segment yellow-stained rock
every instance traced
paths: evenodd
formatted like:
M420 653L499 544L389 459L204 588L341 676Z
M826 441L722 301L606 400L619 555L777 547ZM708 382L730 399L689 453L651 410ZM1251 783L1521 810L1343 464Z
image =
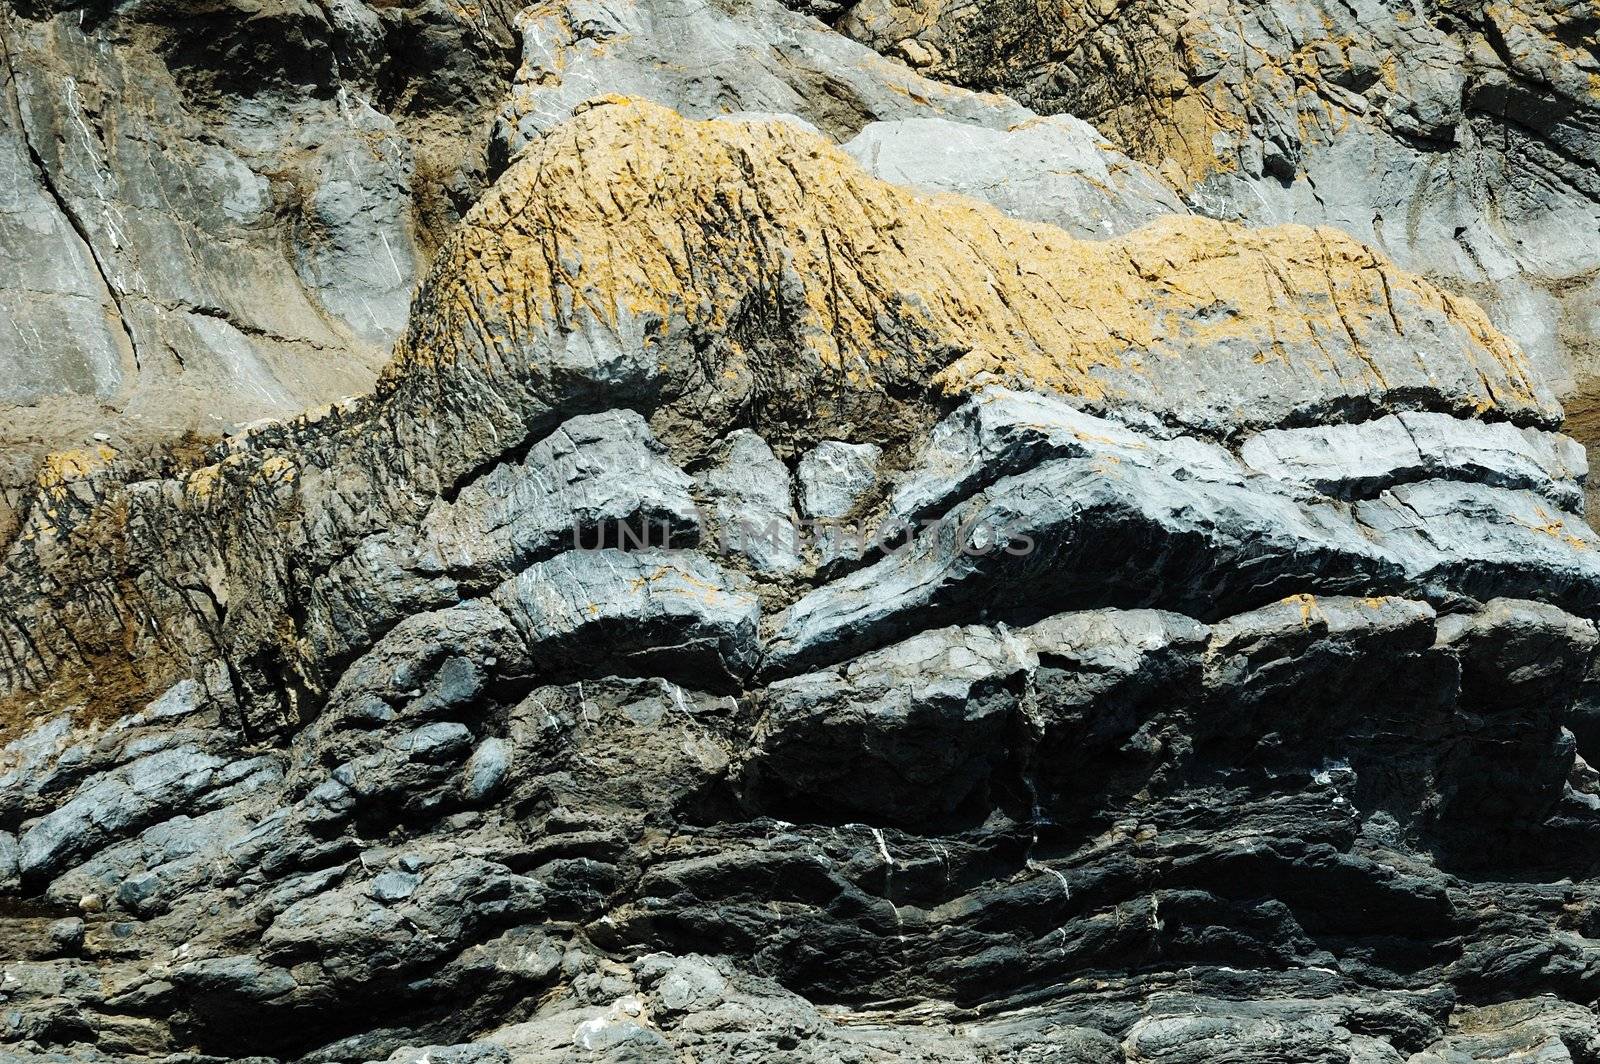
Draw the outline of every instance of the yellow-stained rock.
M1253 230L1193 216L1175 216L1113 241L1079 241L1052 227L1013 220L980 203L955 197L924 197L867 176L826 139L782 122L693 122L654 104L606 97L591 105L515 164L443 251L424 290L432 312L418 319L385 376L391 379L473 359L489 374L535 360L545 330L589 318L617 330L625 319L646 319L658 338L676 324L723 338L731 378L761 371L734 321L752 301L778 306L793 356L818 385L857 391L930 383L954 393L997 380L1107 402L1129 401L1212 429L1229 420L1273 422L1315 403L1379 402L1402 395L1441 408L1549 420L1557 415L1514 344L1496 331L1473 302L1443 292L1337 231L1294 226Z

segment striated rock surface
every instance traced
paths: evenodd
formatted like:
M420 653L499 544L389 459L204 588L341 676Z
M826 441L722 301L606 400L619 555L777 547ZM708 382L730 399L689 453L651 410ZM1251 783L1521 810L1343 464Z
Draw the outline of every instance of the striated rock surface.
M515 68L514 6L340 2L64 4L10 3L0 17L0 389L0 533L12 530L22 491L42 453L98 439L133 453L192 432L210 442L264 416L282 417L369 388L403 326L413 289L434 249L486 184L486 133Z
M106 39L102 55L160 55L220 101L250 96L259 151L284 151L283 128L329 152L360 146L316 124L374 77L399 146L484 134L458 163L471 209L435 248L411 219L408 270L432 261L371 393L148 456L119 437L49 455L19 492L0 567L0 1061L612 1062L1591 1062L1600 1060L1600 629L1600 538L1584 520L1587 463L1555 399L1563 383L1475 303L1332 225L1251 227L1188 212L1208 177L1158 172L1142 138L1124 155L1082 121L928 81L811 17L869 36L874 6L601 1L493 10L334 6L188 23L139 5L103 12L7 11L7 54ZM483 28L482 52L388 36L352 68L353 29ZM338 283L293 282L320 314L379 275L353 235ZM491 27L515 26L523 62L488 120ZM992 33L1036 32L1057 14L1009 15ZM128 188L159 189L121 157L106 166ZM19 108L43 114L28 75L12 75ZM403 181L377 199L403 214ZM349 232L394 234L374 216Z
M1561 389L1593 393L1600 328L1600 253L1591 237L1600 227L1600 16L1591 4L1514 0L1508 3L1242 3L1139 0L1135 3L1038 5L1007 0L858 0L837 20L840 29L932 77L1010 95L1040 113L1064 112L1088 120L1131 155L1161 170L1197 211L1221 218L1334 225L1456 291L1472 293Z

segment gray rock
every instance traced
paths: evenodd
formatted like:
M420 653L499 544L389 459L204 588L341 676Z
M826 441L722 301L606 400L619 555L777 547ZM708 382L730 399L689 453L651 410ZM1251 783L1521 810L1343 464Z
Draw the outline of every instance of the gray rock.
M154 753L84 785L71 799L26 830L20 837L20 871L25 879L45 877L64 869L68 864L160 817L186 809L213 784L214 777L225 761L187 746Z
M20 11L7 24L7 72L0 127L0 253L6 264L0 298L9 327L0 338L0 400L10 404L0 443L36 456L100 435L140 447L193 430L209 436L268 415L281 417L370 387L404 321L412 288L431 248L458 213L451 196L471 196L484 178L482 123L510 72L502 50L514 40L508 25L435 8L423 13L350 2L328 9L288 1L203 14L168 8L118 11L114 18L80 20L47 5ZM424 85L442 77L455 91L416 90L398 107L382 87L400 69ZM282 41L282 52L254 52L255 41ZM415 42L402 60L399 40Z
M83 944L85 933L85 924L81 918L70 917L52 922L48 929L49 940L55 952L59 954L69 954L77 952Z
M1198 1062L1224 1060L1241 1064L1291 1059L1312 1064L1349 1064L1353 1060L1351 1031L1344 1025L1342 1015L1316 1002L1206 1002L1183 1001L1136 1023L1124 1038L1123 1047L1129 1064Z
M1492 599L1474 614L1458 614L1440 621L1438 642L1458 654L1463 666L1463 686L1476 700L1501 712L1517 707L1534 713L1575 696L1600 644L1594 622L1545 603L1511 599Z
M1023 629L968 627L933 630L859 657L838 669L779 680L768 687L759 700L761 714L747 760L747 782L755 788L775 788L780 796L803 795L808 803L905 823L927 822L982 796L987 785L1019 775L1028 779L1035 804L1047 798L1036 787L1068 780L1083 788L1096 752L1127 741L1152 711L1194 697L1208 628L1186 617L1147 610L1064 613Z
M709 10L682 0L659 0L646 7L613 3L558 4L522 19L522 60L508 101L493 131L498 150L509 159L565 118L579 103L604 92L653 99L693 117L710 118L737 111L794 114L839 139L849 139L871 120L933 115L1001 127L1030 118L1028 111L1009 100L957 90L919 76L772 0L760 0ZM679 64L684 54L698 57L694 69Z
M644 0L538 6L518 16L526 61L499 143L521 153L494 187L435 256L393 360L372 396L170 454L61 455L29 490L23 525L0 531L0 696L16 729L0 760L0 934L6 957L0 1039L24 1059L369 1061L417 1059L989 1063L1592 1058L1600 833L1593 717L1599 544L1570 506L1581 470L1544 383L1477 312L1330 231L1252 231L1176 216L1100 241L875 180L814 130L845 138L881 172L990 197L1015 214L1119 231L1162 200L1149 175L1065 120L1040 123L1008 101L938 87L765 0L713 6ZM155 48L161 65L78 89L91 138L141 134L107 102L136 81L180 70L194 99L242 102L192 111L247 168L290 152L317 176L293 205L329 242L284 245L299 284L358 295L403 202L392 176L471 199L415 149L344 167L340 151L395 144L366 107L403 131L483 112L479 63L503 32L502 11L269 0L248 12L204 15L173 50L172 8L82 12L100 67ZM780 517L951 518L884 556L716 557L688 505L695 496ZM1367 73L1388 130L1439 136L1471 86L1410 57L1387 75L1294 6L1281 17L1307 46L1277 63L1325 89L1344 58ZM1152 58L1178 39L1194 66L1149 101L1250 87L1198 8L1147 44ZM1554 32L1578 41L1543 85L1588 62L1570 13L1524 7L1506 43L1521 64ZM75 42L79 11L8 13L21 35ZM666 525L666 542L571 541L613 522ZM42 156L83 151L71 124L37 123ZM171 177L114 175L118 197L148 187L152 212ZM701 123L600 90L632 90L720 120ZM1287 179L1294 131L1286 128L1259 167ZM51 922L81 912L82 948L51 945ZM243 175L206 208L250 216ZM302 109L305 140L280 144L284 108ZM1110 29L1140 18L1141 1L1093 16ZM24 105L58 65L11 80ZM252 248L288 222L239 221ZM318 133L344 88L351 126ZM960 48L990 32L980 4Z
M1205 614L1250 597L1309 584L1333 590L1394 585L1400 576L1396 561L1369 540L1346 515L1332 508L1305 504L1240 485L1187 480L1125 460L1109 462L1087 457L1047 461L1025 474L1008 477L956 507L901 551L805 596L774 620L767 666L775 673L834 658L895 637L914 615L920 623L975 613L997 598L1007 615L1112 601L1125 605L1152 605ZM1185 584L1168 564L1202 576L1199 584ZM1232 583L1249 571L1248 585ZM1201 556L1211 560L1189 568Z
M431 724L396 737L387 745L412 760L431 762L444 762L460 760L470 745L471 733L464 725L452 722Z
M348 986L379 977L419 973L456 952L494 922L513 917L529 920L538 914L542 899L536 883L481 859L461 858L430 867L411 894L391 906L372 899L366 884L353 884L317 894L295 903L278 913L260 937L263 959L288 966L315 959L329 982Z
M695 958L685 958L672 965L653 989L664 1011L680 1013L699 1012L711 1009L722 1003L728 991L727 981L713 966Z
M1246 464L1271 476L1343 498L1366 498L1402 483L1433 479L1469 481L1538 492L1565 510L1582 514L1587 462L1581 446L1568 437L1501 423L1490 424L1436 414L1408 412L1364 423L1269 431L1248 438L1240 450Z
M789 472L763 439L751 431L741 430L730 435L714 457L712 465L699 477L699 485L716 528L716 540L719 553L741 557L757 572L770 575L791 574L803 566L800 548L803 535L790 492Z
M988 629L971 627L934 630L859 658L836 671L809 674L776 682L765 691L750 757L758 786L771 784L846 811L907 822L956 810L1002 766L1021 686L1011 681L1035 663L1025 645L1011 643Z
M419 881L417 875L397 870L390 870L379 874L372 882L370 892L374 900L384 903L401 901L411 896L415 891Z
M1481 599L1501 596L1546 599L1583 613L1592 613L1600 599L1595 581L1600 575L1600 540L1582 519L1553 506L1544 496L1474 483L1433 480L1401 485L1355 506L1356 519L1367 528L1374 542L1405 565L1408 581L1422 588L1446 587Z
M885 523L917 524L1010 474L1021 472L1051 458L1101 456L1118 461L1128 459L1183 479L1235 484L1243 483L1248 473L1227 450L1215 444L1189 436L1156 440L1108 419L1088 414L1063 398L1000 388L986 388L936 425L920 445L910 470L901 478L892 495Z
M20 850L16 836L12 832L0 831L0 891L13 892L20 886Z
M576 547L617 546L625 529L654 546L693 542L698 526L691 479L666 458L666 451L637 412L611 411L571 419L533 446L521 462L501 464L463 489L451 504L435 506L422 525L427 549L452 571L508 577L533 562Z
M800 457L795 473L799 511L808 520L807 534L823 568L841 559L857 560L864 552L869 538L866 514L860 511L876 492L880 482L878 468L882 458L882 449L872 444L851 444L840 441L824 441Z
M737 578L700 554L653 550L626 552L608 548L596 551L573 551L533 566L495 590L494 599L535 652L538 668L551 671L593 670L602 665L614 671L694 677L695 681L727 682L746 674L756 663L758 604ZM596 639L605 649L596 656Z
M1098 239L1121 235L1161 216L1188 211L1176 192L1154 171L1122 155L1088 124L1066 114L1022 121L1001 130L939 118L912 118L870 124L843 146L870 174L926 192L952 192L989 202L1012 217L1055 224L1075 236Z
M1175 722L1195 700L1211 629L1188 617L1152 610L1098 610L1056 615L1007 636L1030 649L1038 662L1029 674L1017 730L1016 769L1028 792L1031 817L1045 819L1080 808L1085 800L1100 801L1111 795L1140 791L1182 757L1196 726L1178 727Z
M1453 1022L1451 1033L1409 1059L1412 1064L1442 1064L1446 1062L1500 1060L1522 1063L1580 1061L1600 1049L1600 1032L1592 1011L1548 996L1461 1010Z
M510 1064L512 1059L505 1047L475 1042L450 1045L433 1045L419 1048L407 1047L396 1051L385 1058L386 1064Z
M1265 224L1289 221L1337 227L1484 302L1498 326L1516 337L1546 377L1567 387L1592 374L1596 248L1576 235L1593 231L1600 216L1600 189L1594 178L1596 111L1592 57L1571 59L1565 42L1592 29L1590 16L1555 7L1473 9L1464 19L1439 11L1417 16L1373 2L1177 6L1160 0L1144 0L1107 12L1080 6L1042 11L1015 0L921 4L898 0L860 0L837 23L841 30L939 80L1005 92L1040 113L1085 115L1111 140L1176 184L1193 207L1207 214Z
M1393 661L1431 649L1435 641L1437 613L1425 603L1390 597L1354 598L1301 595L1217 622L1206 653L1204 682L1211 691L1225 692L1231 710L1244 710L1259 704L1267 706L1314 693L1316 678L1330 670L1327 655L1380 656ZM1341 700L1352 698L1350 690L1329 691L1325 694ZM1391 674L1381 682L1400 685L1401 677Z
M799 511L809 518L842 518L851 514L879 483L878 467L882 457L882 449L872 444L854 444L830 440L821 443L800 457L796 470Z
M199 680L187 679L174 685L138 713L132 714L117 721L116 728L128 729L190 716L199 712L205 707L206 692Z
M394 626L372 649L346 668L330 694L325 726L334 727L345 723L365 729L399 717L395 707L403 707L409 717L414 703L425 696L422 688L448 661L465 658L486 665L492 658L497 668L516 669L526 661L526 646L505 615L485 599L474 599L450 608L413 614Z
M512 750L505 741L497 737L489 737L478 745L464 767L462 789L463 797L470 802L480 802L493 797L505 781L511 767Z
M256 957L237 955L192 961L176 966L171 975L176 984L200 991L227 995L250 1001L264 1001L293 992L298 985L290 972L262 964Z

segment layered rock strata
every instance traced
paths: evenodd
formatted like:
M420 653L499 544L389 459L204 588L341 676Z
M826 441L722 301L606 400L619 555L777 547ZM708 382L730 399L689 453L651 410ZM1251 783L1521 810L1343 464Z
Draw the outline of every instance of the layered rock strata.
M948 192L915 191L867 172L915 122L863 151L776 117L691 120L657 103L602 96L528 142L437 255L396 353L371 396L232 437L193 468L157 473L111 450L57 456L31 491L0 582L8 744L0 792L6 1050L22 1059L541 1060L1274 1061L1595 1060L1595 849L1600 810L1593 689L1600 541L1581 516L1585 465L1547 385L1481 311L1331 228L1250 229L1187 215L1112 233L1018 217Z

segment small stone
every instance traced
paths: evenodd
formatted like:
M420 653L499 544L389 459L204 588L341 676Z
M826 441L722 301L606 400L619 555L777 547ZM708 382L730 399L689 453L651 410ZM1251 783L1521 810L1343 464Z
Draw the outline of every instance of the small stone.
M727 991L726 981L711 965L697 959L687 958L674 966L661 980L655 991L663 1009L669 1012L703 1011L714 1007L723 1001Z
M20 850L15 834L0 830L0 891L13 891L20 885Z
M385 903L403 900L409 897L415 890L419 881L418 875L396 870L390 870L379 874L372 882L370 892L372 899Z
M85 922L79 917L69 917L52 922L48 928L48 935L53 948L59 954L75 954L82 946L85 935Z
M510 769L511 753L510 747L503 739L492 737L481 742L464 767L462 789L463 796L469 801L478 802L491 797L503 783Z

